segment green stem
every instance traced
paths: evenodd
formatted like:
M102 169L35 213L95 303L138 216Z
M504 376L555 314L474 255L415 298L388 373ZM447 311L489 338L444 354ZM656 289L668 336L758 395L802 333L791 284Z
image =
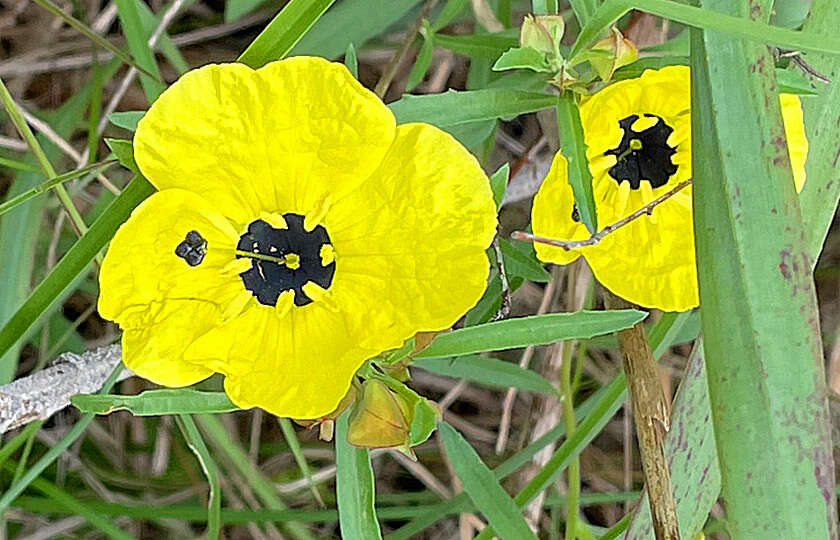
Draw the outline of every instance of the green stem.
M191 416L187 414L182 414L177 417L188 444L198 459L207 477L210 490L208 503L207 540L217 540L219 537L221 521L221 487L217 465L213 461L209 451Z
M567 437L571 437L576 429L574 406L574 393L572 385L572 351L574 344L570 339L562 344L561 386L563 406L563 414ZM575 456L570 462L568 472L567 515L565 534L566 540L574 540L577 535L576 531L580 506L580 492L581 484L579 456ZM574 306L577 273L578 265L571 265L568 269L567 292L567 308Z

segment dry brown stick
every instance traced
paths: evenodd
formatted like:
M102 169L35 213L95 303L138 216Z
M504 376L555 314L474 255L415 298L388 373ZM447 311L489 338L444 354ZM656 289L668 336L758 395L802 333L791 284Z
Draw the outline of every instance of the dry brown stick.
M377 83L374 92L383 99L389 87L406 56L416 36L422 27L424 18L425 20L437 4L439 0L427 0L413 26L406 35L399 48L392 58L383 74Z
M676 508L667 461L664 452L665 438L669 429L670 414L655 361L642 322L628 329L616 332L622 355L624 368L630 392L633 415L641 454L646 487L649 498L654 531L657 540L678 540L680 536ZM609 309L622 309L632 307L629 303L607 291L605 301Z
M691 184L691 178L678 184L671 190L658 197L643 207L624 218L616 222L605 227L586 239L574 241L564 241L535 235L521 231L515 231L511 234L511 238L515 240L522 240L546 244L568 250L577 249L598 244L608 235L616 230L645 215L651 215L655 207L669 199L681 190Z

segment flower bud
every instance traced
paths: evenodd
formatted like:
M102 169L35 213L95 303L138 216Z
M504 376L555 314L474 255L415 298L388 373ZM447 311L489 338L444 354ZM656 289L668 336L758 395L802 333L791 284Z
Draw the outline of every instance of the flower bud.
M591 47L589 57L590 62L599 75L602 80L609 81L616 69L634 62L639 59L639 51L633 42L623 36L616 27L612 27L610 36L598 42Z
M381 381L374 379L367 379L362 387L361 397L352 410L348 424L348 442L353 445L363 447L390 447L407 446L410 442L412 413L408 405L403 398L391 390Z
M559 56L559 45L565 30L565 22L562 16L558 15L540 15L538 16L526 15L521 28L520 35L520 43L522 47L532 48L547 55L554 57Z

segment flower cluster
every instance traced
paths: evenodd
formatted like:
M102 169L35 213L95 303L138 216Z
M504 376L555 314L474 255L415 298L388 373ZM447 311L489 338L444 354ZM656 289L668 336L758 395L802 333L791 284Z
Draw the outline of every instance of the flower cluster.
M475 158L449 135L427 124L396 125L394 115L375 95L361 86L343 65L312 57L297 57L275 62L255 71L241 64L209 65L185 74L155 102L138 126L133 144L139 169L160 190L140 205L115 235L102 265L99 313L123 326L124 362L138 374L166 386L187 386L218 372L225 376L225 392L241 407L259 406L282 417L318 418L331 412L347 392L355 371L369 358L400 345L417 332L448 328L482 296L490 268L485 252L496 231L496 214L488 179Z
M687 66L671 66L658 70L646 70L640 78L616 82L582 101L580 108L599 226L604 227L620 221L691 178L691 149L690 72ZM537 256L544 261L565 265L584 255L599 281L614 293L639 305L671 311L683 311L697 306L699 302L692 217L692 193L690 185L654 207L651 212L608 234L597 244L570 250L543 244L536 244ZM578 218L565 158L558 153L547 176L534 201L532 216L533 231L537 235L560 240L582 240L590 237L590 233ZM782 94L781 103L796 188L800 191L805 181L805 161L808 149L801 106L798 96Z

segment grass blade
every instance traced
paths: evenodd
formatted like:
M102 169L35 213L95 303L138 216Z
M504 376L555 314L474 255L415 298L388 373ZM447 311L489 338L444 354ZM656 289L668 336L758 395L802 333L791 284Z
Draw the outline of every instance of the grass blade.
M287 418L278 418L278 421L288 446L293 455L300 470L306 480L308 481L310 489L316 501L323 507L325 506L323 499L317 486L313 481L310 468L302 449L296 433L291 421Z
M445 446L447 455L458 477L463 482L464 490L476 506L484 515L502 540L515 540L538 539L531 530L514 502L501 486L492 471L486 466L473 448L459 433L446 422L442 422L437 428Z
M51 178L35 187L11 197L2 203L0 203L0 216L25 202L37 196L46 192L52 188L67 181L75 179L90 173L97 173L103 171L112 165L116 163L116 160L107 160L73 170Z
M111 204L108 208L93 224L88 232L74 244L14 314L0 332L0 357L13 348L30 328L51 306L76 277L81 273L113 236L117 229L128 217L133 209L155 190L143 177L136 177Z
M35 166L28 163L7 158L0 157L0 166L4 166L13 169L21 171L30 172L38 172L41 170Z
M215 447L216 451L223 454L232 466L242 477L267 508L275 510L286 510L287 506L278 495L273 485L251 461L240 445L234 442L225 428L215 415L199 414L196 418L203 431L209 438L211 444ZM304 527L299 523L292 521L283 523L283 529L290 537L305 540L315 540L314 536Z
M64 437L49 449L37 462L30 466L24 475L7 489L0 497L0 514L4 513L11 503L48 467L72 444L79 438L96 415L86 413L67 433ZM120 362L103 385L101 393L106 393L111 390L123 368Z
M154 54L148 43L148 34L145 30L141 20L137 5L138 0L114 0L123 31L130 51L136 61L138 68L142 68L140 78L144 92L150 103L154 102L165 89Z
M155 416L169 414L219 413L240 410L237 406L233 404L224 392L213 392L199 391L187 388L149 390L137 395L126 396L122 395L100 394L79 394L71 398L71 403L83 412L97 414L108 414L120 410L126 410L137 416Z
M774 78L770 53L764 46L717 32L692 30L692 110L716 110L715 115L692 115L695 229L703 329L710 399L723 483L723 494L730 536L741 539L764 538L766 524L773 523L777 537L824 539L837 537L836 504L822 352L814 287L786 145L768 142L785 140ZM745 17L751 12L747 1L706 0L703 5Z
M207 540L219 539L221 519L221 487L218 468L212 458L208 449L191 416L182 413L179 418L182 431L190 448L195 454L208 480L209 490L207 521Z
M432 357L449 357L487 351L508 349L555 342L560 340L588 338L630 327L646 317L647 313L635 310L611 310L609 311L582 311L571 313L561 313L515 318L475 326L437 335L431 345L416 355L417 358Z
M309 30L329 7L333 4L335 0L291 0L283 8L239 57L238 61L256 69L271 61L284 58Z
M51 505L64 507L73 515L82 516L94 527L109 537L115 540L137 540L133 536L123 531L118 527L100 516L87 504L74 497L66 491L60 488L53 483L41 478L34 478L31 483L31 486L45 494L49 499ZM7 470L11 469L14 465L10 463L5 466Z
M382 538L374 504L374 477L368 450L350 445L347 441L347 435L349 411L347 411L337 419L335 436L337 476L336 481L336 497L339 513L339 522L343 538L354 538L375 540Z
M34 1L75 29L99 46L113 54L117 58L123 62L137 69L142 73L161 83L159 76L147 70L143 67L135 63L130 56L120 49L98 34L94 32L80 21L70 15L65 13L57 6L49 0L34 0Z

